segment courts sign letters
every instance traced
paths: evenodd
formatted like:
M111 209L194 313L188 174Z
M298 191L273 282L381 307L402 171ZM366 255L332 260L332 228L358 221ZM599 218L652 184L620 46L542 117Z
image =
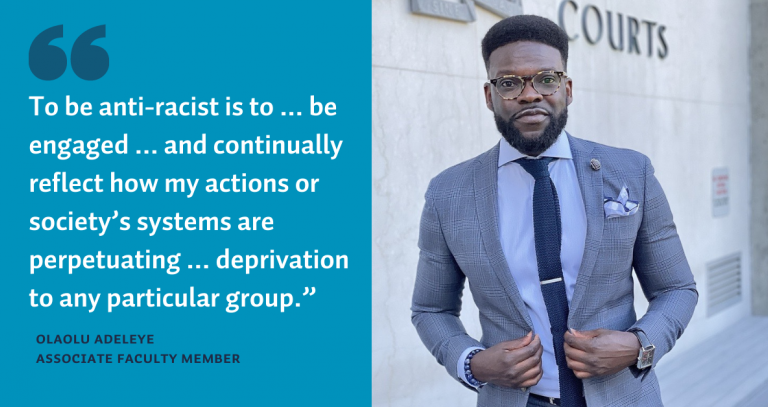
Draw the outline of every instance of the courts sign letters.
M602 12L596 6L588 4L580 8L577 2L573 0L563 0L560 4L558 11L558 22L561 28L567 32L570 40L574 41L582 37L589 43L595 45L599 43L607 36L606 41L613 50L652 57L656 56L660 59L665 59L668 54L668 46L664 34L667 27L656 22L640 19L627 15L626 18L620 13L609 11ZM580 34L575 27L567 28L565 22L574 18L580 21Z

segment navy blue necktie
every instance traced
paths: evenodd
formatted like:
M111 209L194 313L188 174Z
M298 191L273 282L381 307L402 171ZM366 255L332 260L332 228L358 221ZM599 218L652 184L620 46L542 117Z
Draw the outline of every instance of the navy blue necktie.
M550 322L556 361L559 371L560 397L562 407L586 407L581 380L577 378L572 370L568 368L564 351L564 335L566 331L569 311L560 257L562 235L559 202L556 190L547 166L555 158L528 159L523 158L516 160L535 180L533 198L533 219L536 257L541 288Z

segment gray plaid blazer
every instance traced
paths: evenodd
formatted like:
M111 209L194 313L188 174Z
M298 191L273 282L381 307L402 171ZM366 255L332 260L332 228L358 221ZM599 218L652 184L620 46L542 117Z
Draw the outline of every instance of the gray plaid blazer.
M656 347L654 366L673 346L689 322L698 298L694 280L680 242L668 203L648 158L638 152L605 146L568 135L587 215L587 230L584 254L572 299L568 324L578 330L608 329L625 331L634 327L642 329ZM456 366L461 353L470 346L489 347L497 343L522 337L533 329L533 324L510 272L500 242L498 226L497 171L499 149L497 145L490 150L472 159L445 170L430 182L421 219L419 241L420 254L412 303L412 321L424 344L454 379L458 380ZM640 372L631 367L614 374L584 380L584 393L589 407L618 406L662 406L660 389L653 369ZM478 391L477 405L483 407L526 406L529 391L487 384ZM467 279L479 312L482 334L480 340L469 337L460 320L462 290ZM603 196L615 197L624 185L629 189L631 199L640 202L635 215L605 219ZM638 321L633 304L633 267L650 306L644 316ZM594 171L589 164L592 158L599 159L602 168Z

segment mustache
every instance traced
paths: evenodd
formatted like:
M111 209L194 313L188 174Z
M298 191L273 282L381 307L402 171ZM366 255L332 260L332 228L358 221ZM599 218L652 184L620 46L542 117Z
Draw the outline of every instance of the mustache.
M538 113L545 114L552 117L553 113L549 110L539 106L530 106L532 107L527 107L514 114L510 119L512 121L517 119L525 115L534 113L533 111L538 114Z

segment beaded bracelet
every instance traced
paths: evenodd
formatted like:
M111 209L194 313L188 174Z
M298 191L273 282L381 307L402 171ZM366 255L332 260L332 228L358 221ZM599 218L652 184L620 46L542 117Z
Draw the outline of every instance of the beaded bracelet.
M481 382L476 379L473 375L470 367L471 359L478 353L482 351L482 349L477 349L470 351L464 362L465 374L468 384L474 387L479 388L483 387L486 383Z

